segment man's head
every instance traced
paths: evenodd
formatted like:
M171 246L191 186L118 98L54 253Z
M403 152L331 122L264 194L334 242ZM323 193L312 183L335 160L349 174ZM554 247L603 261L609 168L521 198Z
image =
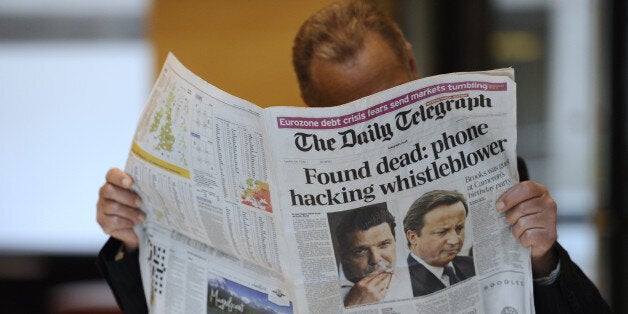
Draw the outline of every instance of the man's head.
M344 274L349 281L356 282L368 275L373 275L384 272L392 272L396 260L395 223L392 215L382 203L356 209L343 216L335 231L338 242Z
M416 255L430 265L442 267L450 263L460 251L464 242L465 221L468 213L468 205L463 195L457 191L435 190L424 194L411 205L403 222L409 248Z
M316 107L340 105L418 78L416 67L410 44L404 38L399 28L391 19L369 2L351 0L333 4L324 8L305 21L294 40L293 53L293 63L298 79L302 97L307 105Z

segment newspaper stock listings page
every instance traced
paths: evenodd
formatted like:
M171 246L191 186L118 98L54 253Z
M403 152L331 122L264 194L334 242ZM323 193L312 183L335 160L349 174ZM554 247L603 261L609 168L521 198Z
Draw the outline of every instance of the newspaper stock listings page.
M170 54L153 89L135 135L126 169L136 180L135 190L142 196L148 220L136 229L140 237L140 261L147 302L152 313L468 313L534 313L529 251L516 242L502 214L494 210L497 198L518 181L516 162L516 87L511 69L437 76L421 79L335 108L272 107L264 109L225 93L190 73Z

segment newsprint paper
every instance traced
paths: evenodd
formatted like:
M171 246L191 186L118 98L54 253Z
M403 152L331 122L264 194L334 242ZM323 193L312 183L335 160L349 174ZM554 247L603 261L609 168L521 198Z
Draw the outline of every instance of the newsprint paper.
M145 294L150 313L533 313L530 252L518 244L503 216L494 208L497 198L519 181L516 163L516 86L512 69L442 75L416 80L343 105L329 108L271 107L264 109L215 88L185 68L173 55L169 55L148 99L135 134L125 170L135 179L134 189L142 198L147 221L135 228L140 238L140 263Z

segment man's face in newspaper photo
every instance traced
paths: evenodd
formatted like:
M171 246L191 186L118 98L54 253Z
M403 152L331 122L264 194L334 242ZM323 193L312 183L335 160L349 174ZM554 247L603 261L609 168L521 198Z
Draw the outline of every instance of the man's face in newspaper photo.
M346 235L347 243L347 247L343 250L342 259L343 268L346 278L353 282L356 282L367 276L379 274L385 272L392 272L394 268L396 256L396 248L395 239L389 224L385 222L364 230L360 230L352 232Z
M425 214L421 230L408 230L406 234L410 243L410 248L413 253L432 266L444 267L453 260L460 251L464 242L466 213L465 208L462 202L458 202L450 205L442 205L434 207Z

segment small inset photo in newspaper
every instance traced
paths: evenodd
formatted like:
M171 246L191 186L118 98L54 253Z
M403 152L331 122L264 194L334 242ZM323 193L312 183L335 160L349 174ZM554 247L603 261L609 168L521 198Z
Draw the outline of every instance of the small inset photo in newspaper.
M412 292L404 260L399 258L397 248L397 239L404 241L404 235L395 235L395 218L388 209L386 203L378 203L340 212L328 213L329 226L339 273L339 283L342 299L346 307L379 302L412 298Z
M417 297L427 295L457 284L476 275L474 264L472 245L472 235L465 236L470 225L468 202L463 194L455 190L433 190L420 194L416 197L396 201L400 211L405 211L403 225L408 252L406 256L407 265L411 280L413 296ZM464 242L467 237L469 242Z
M266 293L238 283L217 275L209 274L208 278L207 313L275 313L284 314L293 313L293 306L289 301L287 305L279 304L284 302L274 302L274 299L283 300L287 299L285 295L277 295L277 290Z

